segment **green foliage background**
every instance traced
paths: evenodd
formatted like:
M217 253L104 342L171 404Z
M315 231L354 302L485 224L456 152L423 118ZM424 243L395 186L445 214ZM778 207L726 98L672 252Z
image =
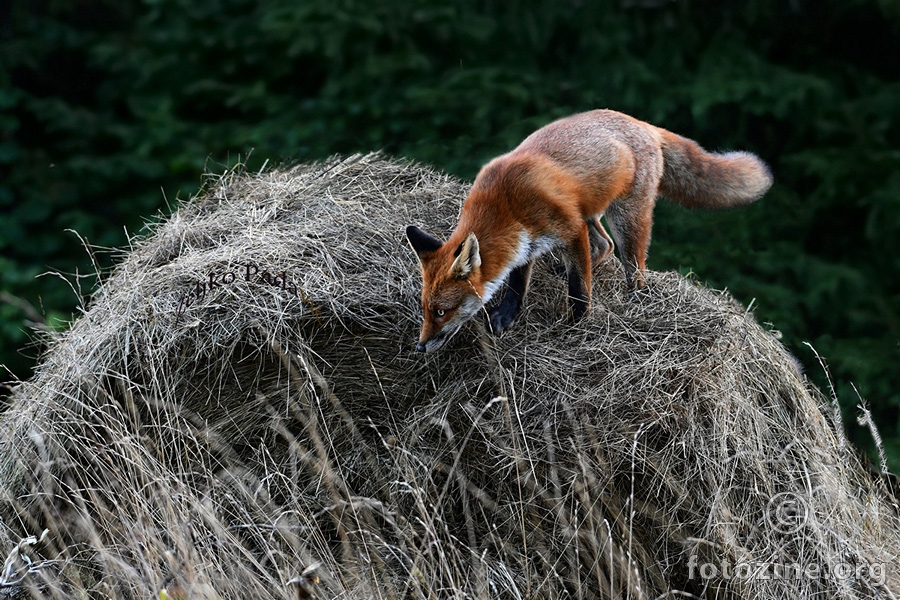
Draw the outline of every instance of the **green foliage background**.
M16 377L27 377L40 345L29 344L28 322L41 320L48 328L63 328L84 295L95 285L93 259L105 269L114 259L114 252L89 255L75 231L95 247L123 248L147 219L198 189L205 167L216 172L245 159L249 168L374 149L415 158L470 179L485 160L516 145L525 135L554 118L598 106L620 110L693 138L710 149L742 148L756 152L772 165L777 183L764 200L749 208L721 213L691 212L663 202L658 206L650 268L692 271L711 286L726 287L780 332L820 385L826 383L805 340L829 361L842 405L851 412L859 401L850 381L871 404L893 460L900 460L898 333L900 254L900 9L894 0L618 0L457 1L403 0L12 0L0 6L0 277L4 302L0 304L0 359ZM36 276L50 269L69 273L68 279Z

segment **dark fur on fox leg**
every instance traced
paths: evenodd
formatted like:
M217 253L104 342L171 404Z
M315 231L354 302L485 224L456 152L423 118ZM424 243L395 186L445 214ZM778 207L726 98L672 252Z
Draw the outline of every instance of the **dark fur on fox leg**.
M570 301L571 311L568 323L573 324L581 319L584 315L588 306L589 290L585 290L584 279L573 264L568 268L568 293Z
M511 325L515 320L521 308L526 293L531 270L531 262L515 269L511 272L507 282L508 286L507 292L501 302L489 312L489 323L491 331L496 335L500 333Z

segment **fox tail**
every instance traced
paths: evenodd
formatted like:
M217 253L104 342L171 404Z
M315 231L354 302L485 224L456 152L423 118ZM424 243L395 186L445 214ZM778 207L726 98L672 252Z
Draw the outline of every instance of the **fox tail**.
M712 153L706 151L694 141L661 129L664 169L659 192L665 197L685 206L693 208L725 208L749 204L761 197L772 186L773 178L768 166L754 154L747 152Z

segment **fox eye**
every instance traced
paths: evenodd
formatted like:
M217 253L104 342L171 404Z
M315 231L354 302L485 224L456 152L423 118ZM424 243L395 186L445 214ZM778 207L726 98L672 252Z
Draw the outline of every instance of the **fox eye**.
M438 317L442 317L446 314L444 309L436 309L436 314Z

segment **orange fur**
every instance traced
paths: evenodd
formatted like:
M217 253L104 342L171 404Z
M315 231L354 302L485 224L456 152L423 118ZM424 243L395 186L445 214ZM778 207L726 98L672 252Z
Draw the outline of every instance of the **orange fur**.
M422 304L425 316L418 349L428 351L437 349L486 303L510 273L515 274L515 286L490 317L494 331L503 330L514 319L526 290L531 261L553 247L562 247L570 269L569 282L574 319L580 318L590 303L592 238L599 249L594 254L600 260L617 244L629 285L642 288L656 198L659 193L688 206L720 208L753 202L771 186L771 176L765 164L752 154L741 152L721 154L707 153L695 142L620 113L598 109L558 120L531 134L516 149L489 162L479 173L463 206L459 223L445 244L411 226L406 232L421 261L423 280ZM596 218L605 214L612 232L611 239Z

